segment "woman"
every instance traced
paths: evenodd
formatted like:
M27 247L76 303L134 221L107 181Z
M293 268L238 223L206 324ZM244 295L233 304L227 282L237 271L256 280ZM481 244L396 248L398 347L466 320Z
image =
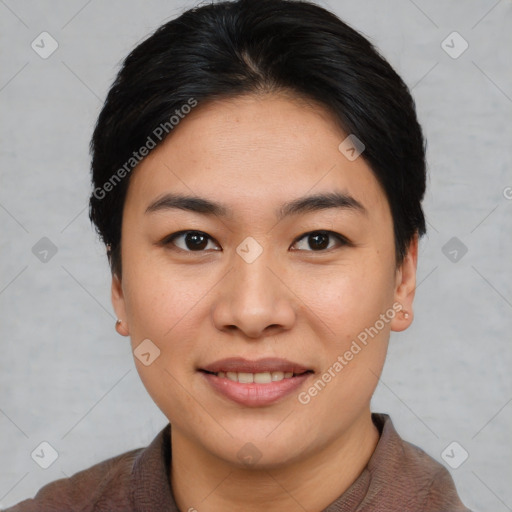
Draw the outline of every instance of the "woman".
M419 237L426 232L421 202L425 191L425 147L412 98L402 80L367 40L323 8L306 2L275 0L241 0L197 7L161 27L127 57L100 114L91 143L93 182L89 214L105 244L112 273L112 302L117 315L116 331L130 338L137 368L148 393L170 421L148 447L125 453L43 487L35 497L8 510L15 512L34 510L127 511L283 511L466 511L447 470L417 447L399 438L388 415L370 412L370 401L384 364L390 332L404 330L412 323Z

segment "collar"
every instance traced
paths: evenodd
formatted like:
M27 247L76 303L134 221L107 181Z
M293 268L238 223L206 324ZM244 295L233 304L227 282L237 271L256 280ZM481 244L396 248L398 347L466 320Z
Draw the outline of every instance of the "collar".
M362 505L366 511L366 503L378 503L380 493L393 482L395 477L404 472L404 442L397 433L388 414L372 413L372 419L381 434L378 443L366 467L349 488L335 501L328 506L323 512L352 512ZM138 512L180 512L177 507L170 483L171 451L171 425L167 424L148 446L139 453L133 463L130 486L133 509Z

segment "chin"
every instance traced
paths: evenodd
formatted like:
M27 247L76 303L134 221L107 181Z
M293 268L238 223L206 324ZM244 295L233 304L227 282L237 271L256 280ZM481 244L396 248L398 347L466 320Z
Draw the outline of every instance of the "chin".
M261 422L257 425L252 422L240 422L239 427L228 430L233 437L225 433L220 440L219 436L215 438L209 437L201 440L201 444L211 453L229 464L242 468L274 469L280 466L287 465L314 448L305 444L309 438L293 430L286 429L284 425L278 425L282 420L282 416L279 420ZM298 443L296 439L302 439L302 444Z

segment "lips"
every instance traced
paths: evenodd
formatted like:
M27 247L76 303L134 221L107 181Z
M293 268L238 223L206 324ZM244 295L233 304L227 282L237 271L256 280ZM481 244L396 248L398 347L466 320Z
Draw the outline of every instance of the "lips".
M298 363L279 358L264 358L253 361L238 357L234 358L228 358L216 361L199 369L209 373L219 374L219 372L248 373L252 374L263 373L282 372L286 374L291 372L294 375L300 375L307 372L313 372L313 370Z
M219 360L215 362L198 369L203 376L207 384L218 394L240 405L248 407L257 407L271 405L292 394L308 381L314 371L298 363L278 358L265 358L253 361L238 357Z

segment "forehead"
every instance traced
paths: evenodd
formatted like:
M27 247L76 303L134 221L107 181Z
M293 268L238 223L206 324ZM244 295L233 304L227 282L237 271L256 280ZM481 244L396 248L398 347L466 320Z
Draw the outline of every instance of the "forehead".
M388 207L384 193L369 166L361 157L351 162L339 149L339 145L347 136L324 107L298 98L276 94L260 96L251 95L209 102L198 106L175 127L169 137L146 157L132 173L126 202L143 210L158 196L170 191L209 198L232 207L233 211L241 212L272 204L272 213L283 203L304 195L340 191L354 197L369 210L380 216Z

